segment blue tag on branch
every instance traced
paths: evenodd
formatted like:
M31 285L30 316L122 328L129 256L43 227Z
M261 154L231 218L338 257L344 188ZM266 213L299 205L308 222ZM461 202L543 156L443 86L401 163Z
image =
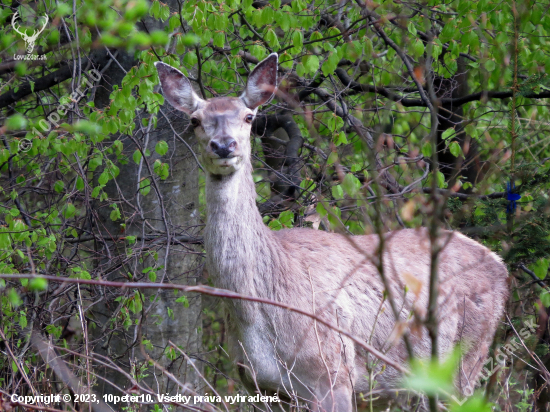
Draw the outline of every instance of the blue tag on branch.
M514 193L515 187L515 182L511 181L507 183L506 197L509 202L508 206L507 207L507 213L514 213L516 209L517 206L516 201L521 199L521 195L517 194L519 193Z

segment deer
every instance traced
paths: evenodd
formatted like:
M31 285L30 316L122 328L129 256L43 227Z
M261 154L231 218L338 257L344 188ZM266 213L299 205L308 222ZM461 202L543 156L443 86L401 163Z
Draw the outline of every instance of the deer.
M214 286L249 296L268 299L297 307L346 330L377 348L397 365L407 366L409 357L402 335L406 329L415 358L430 358L432 342L426 328L414 328L414 320L426 313L430 275L430 239L426 228L394 230L384 234L381 266L388 282L384 283L376 261L381 243L379 235L348 235L309 228L294 228L274 231L265 225L256 204L256 191L252 175L251 128L259 107L271 99L277 87L278 57L274 52L262 61L249 73L244 92L238 97L218 97L203 99L195 92L188 78L177 69L162 62L155 62L164 97L172 106L188 115L200 149L205 181L207 223L203 233L207 272ZM270 393L307 403L313 411L347 412L353 409L355 396L372 390L370 377L375 376L377 397L391 399L395 390L402 386L403 372L376 359L354 341L310 317L277 307L250 301L228 299L224 304L227 315L228 351L236 364L241 381L249 392ZM508 297L508 271L500 257L479 243L458 232L440 230L444 245L439 257L438 313L438 356L443 360L459 344L463 349L456 385L462 388L473 388L487 356ZM393 314L385 295L390 292L399 311Z
M48 23L49 19L48 15L44 15L45 21L41 29L34 31L32 35L27 35L25 31L20 31L16 26L16 22L19 12L17 12L12 16L12 20L11 22L13 27L15 31L21 35L23 39L26 43L27 49L27 53L30 54L32 53L35 46L35 43L38 37L43 31Z

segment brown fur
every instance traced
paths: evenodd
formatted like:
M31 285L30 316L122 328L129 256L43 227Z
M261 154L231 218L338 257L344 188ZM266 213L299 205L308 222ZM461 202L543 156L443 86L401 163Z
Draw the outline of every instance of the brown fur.
M393 360L403 364L408 360L402 339L393 340L395 321L387 300L379 311L384 288L380 276L371 258L375 255L378 244L377 235L351 237L308 229L295 229L272 232L264 225L255 205L255 191L249 166L221 179L207 179L207 205L209 219L206 232L207 267L215 285L249 295L277 300L311 312L343 327L383 351ZM249 365L260 388L285 391L292 387L300 397L312 400L325 398L325 409L329 408L332 401L326 399L330 381L334 386L333 392L338 411L350 410L352 392L369 392L368 373L365 366L376 360L348 339L318 324L319 344L312 319L280 309L247 302L231 301L226 304L231 315L230 336L232 353L237 362ZM462 343L465 351L456 385L463 391L473 388L485 359L508 296L506 268L498 257L483 246L456 232L443 231L442 237L449 242L440 256L439 319L439 350L443 356ZM426 313L430 263L429 240L426 229L418 228L387 233L383 260L385 276L390 280L392 294L400 310L400 321L406 323L413 306ZM400 387L401 374L388 366L377 378L377 389L391 393L392 388ZM431 341L423 327L412 339L416 357L430 357ZM410 274L422 284L418 297L411 292L404 294L404 287ZM328 377L323 359L333 375ZM379 364L374 369L379 372L383 365ZM292 375L284 372L292 367Z
M400 311L397 325L387 300L382 303L384 287L374 262L379 242L377 235L351 237L308 229L272 231L264 224L255 203L256 193L252 175L250 139L250 124L243 120L268 98L263 91L274 87L273 72L277 59L271 55L251 73L242 101L232 98L201 100L182 82L182 90L163 90L168 100L188 102L188 108L197 107L190 114L203 122L195 130L202 149L203 164L206 170L206 200L208 219L205 236L208 272L215 286L252 296L266 298L296 306L340 326L372 345L400 364L406 364L408 357L399 330L411 328L411 340L416 357L430 357L431 341L421 321L410 313L425 316L427 306L430 265L430 245L427 231L423 227L386 233L383 255L383 271L390 284L391 293ZM369 393L371 386L367 366L377 374L375 389L391 397L400 386L401 374L392 367L386 367L347 338L305 316L276 307L238 300L228 300L225 305L230 318L228 335L231 354L236 363L241 364L239 374L250 391L274 391L308 401L314 410L351 412L354 393ZM480 244L456 232L443 231L440 238L446 245L440 256L438 309L439 329L439 353L443 359L458 343L465 349L456 386L462 391L475 385L508 297L507 270L498 256ZM219 159L209 148L210 142L228 135L238 143L230 159ZM268 87L262 84L264 74L268 79ZM406 283L411 291L404 293Z

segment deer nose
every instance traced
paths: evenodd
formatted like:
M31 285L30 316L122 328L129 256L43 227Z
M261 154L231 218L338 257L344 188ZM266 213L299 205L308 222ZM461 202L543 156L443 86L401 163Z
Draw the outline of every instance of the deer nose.
M231 153L235 150L236 146L236 141L233 139L229 139L223 142L218 142L214 140L210 141L210 146L213 153L217 155L221 158L228 158Z

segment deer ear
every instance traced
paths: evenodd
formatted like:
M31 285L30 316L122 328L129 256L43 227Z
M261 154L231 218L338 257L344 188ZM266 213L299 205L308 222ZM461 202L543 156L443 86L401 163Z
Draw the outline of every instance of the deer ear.
M250 74L247 83L245 90L240 97L248 108L253 110L265 103L272 97L276 89L277 83L278 55L275 53L271 53L267 58L260 62Z
M173 67L162 62L155 62L164 96L174 107L188 114L191 114L202 106L204 102L194 91L190 82L185 75Z

